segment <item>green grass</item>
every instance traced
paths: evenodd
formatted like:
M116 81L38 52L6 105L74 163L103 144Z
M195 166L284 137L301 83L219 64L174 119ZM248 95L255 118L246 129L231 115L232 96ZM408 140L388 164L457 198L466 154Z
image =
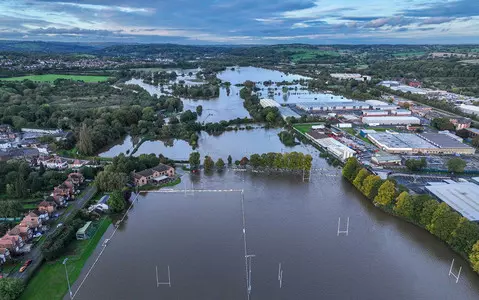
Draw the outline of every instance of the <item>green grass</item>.
M27 210L31 210L36 209L38 205L36 204L23 204L23 209Z
M42 75L33 75L17 77L4 78L0 78L0 80L9 81L15 81L30 80L40 82L52 82L58 79L67 79L88 82L102 82L107 80L110 78L107 76L101 76L79 75L71 75L51 74L46 74Z
M297 124L293 125L293 127L300 131L300 132L304 134L311 130L312 126L317 125L323 125L323 123L312 123L308 124Z
M76 241L72 242L69 249L71 254L60 258L53 262L44 263L30 281L25 290L19 299L22 300L61 300L68 290L63 263L62 262L65 257L68 257L67 268L71 283L73 283L79 276L83 267L88 259L94 251L101 238L112 222L110 219L103 219L100 224L95 234L91 239L82 241Z

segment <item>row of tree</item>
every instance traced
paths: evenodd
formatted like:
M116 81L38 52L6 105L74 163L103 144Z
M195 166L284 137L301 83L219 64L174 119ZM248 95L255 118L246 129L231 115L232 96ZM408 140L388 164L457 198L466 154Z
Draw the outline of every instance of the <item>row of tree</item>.
M292 170L304 170L309 171L312 166L312 156L308 154L304 154L299 152L277 153L269 152L271 153L258 154L254 154L250 156L249 161L249 165L256 168L258 167L265 168L283 169Z
M343 169L343 176L351 182L361 192L376 205L393 214L400 216L413 223L424 228L448 244L456 251L468 257L475 271L479 272L479 226L475 223L463 217L453 210L445 203L440 203L429 195L411 195L406 191L401 191L397 189L396 184L393 180L382 180L361 166L359 162L354 158L349 158Z

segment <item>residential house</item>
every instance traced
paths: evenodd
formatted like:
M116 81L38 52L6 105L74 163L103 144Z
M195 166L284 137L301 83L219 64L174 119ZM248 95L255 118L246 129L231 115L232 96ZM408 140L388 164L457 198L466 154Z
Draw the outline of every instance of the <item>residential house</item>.
M53 193L53 197L64 197L65 199L69 199L72 194L73 196L74 190L73 183L69 182L71 181L66 181L61 184L55 187Z
M47 157L42 157L38 158L37 163L38 165L43 164L45 168L51 169L55 169L59 170L66 169L68 166L68 162L65 160L57 156L51 157L45 156Z
M0 248L0 263L2 263L2 264L6 262L6 260L10 258L10 253L9 249L5 248Z
M471 119L465 118L451 118L450 121L455 127L456 130L467 129L465 128L470 128L471 124Z
M23 223L19 223L21 224L17 225L9 231L9 234L12 235L17 235L21 237L23 241L27 241L31 239L33 236L33 230Z
M72 182L74 185L78 186L84 182L84 177L81 173L77 172L73 172L68 175L68 180Z
M78 169L85 165L86 163L87 162L83 162L77 159L76 159L72 162L74 163L71 163L69 167L73 169Z
M133 179L136 186L142 186L148 183L153 182L158 182L160 178L162 181L165 177L170 178L175 176L175 171L173 167L163 164L159 164L158 166L138 172L133 173Z
M1 238L0 239L0 248L5 248L7 249L12 253L20 252L18 251L24 246L24 242L22 238L18 235L11 234L8 232Z
M43 213L48 213L48 215L51 215L54 211L55 213L57 205L55 202L43 201L38 205L37 210Z
M44 218L41 213L37 214L37 213L31 211L25 216L21 222L21 224L23 224L35 231L41 227L42 223L42 219L44 219Z

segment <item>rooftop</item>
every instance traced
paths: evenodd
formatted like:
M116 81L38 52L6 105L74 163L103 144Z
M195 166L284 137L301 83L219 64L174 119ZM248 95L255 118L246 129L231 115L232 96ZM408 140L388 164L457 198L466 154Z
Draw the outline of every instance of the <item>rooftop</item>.
M367 136L375 140L379 143L384 145L389 148L437 148L436 146L421 138L418 135L410 133L398 133L394 134L390 133L371 133Z
M439 148L469 148L471 147L467 145L463 143L462 143L446 134L432 133L420 133L422 134L417 134L420 136L431 143Z
M469 182L464 183L439 184L431 186L426 186L426 189L436 196L439 199L447 204L466 218L471 221L479 221L479 185Z

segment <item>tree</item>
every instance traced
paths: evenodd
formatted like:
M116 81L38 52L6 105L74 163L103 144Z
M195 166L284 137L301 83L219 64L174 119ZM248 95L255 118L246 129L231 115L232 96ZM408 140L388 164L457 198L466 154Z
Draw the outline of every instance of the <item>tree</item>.
M375 205L376 204L383 206L387 206L391 205L394 199L396 193L394 183L388 180L386 180L380 187L378 191L378 195L374 198Z
M103 171L99 172L95 179L95 184L101 192L102 191L106 191L121 190L126 185L127 181L127 176L125 173L117 172L113 172L105 170L106 171Z
M214 162L210 156L205 156L203 165L206 172L207 172L211 171L214 167Z
M472 222L465 218L461 217L458 223L456 229L452 233L450 238L449 243L456 251L466 254L470 254L473 246L476 241L479 240L479 227L476 223Z
M192 152L191 154L190 152L189 162L191 169L198 169L200 164L200 156L199 152Z
M422 225L426 226L420 222L421 213L424 207L424 205L427 200L431 200L430 196L426 194L422 194L424 195L416 195L412 196L413 212L411 217L413 221Z
M448 171L451 172L456 173L460 173L464 172L464 168L466 167L467 163L463 159L459 158L452 158L447 161L447 163Z
M394 207L394 212L395 212L399 215L404 217L411 220L414 212L414 206L413 201L411 196L408 192L404 191L397 197L395 206Z
M454 125L451 123L449 118L435 118L431 121L431 125L437 129L440 130L447 130L454 131L455 129Z
M0 280L0 298L3 300L14 300L19 298L19 297L22 293L25 287L23 280L16 278L3 278L1 279Z
M260 155L258 154L252 154L249 161L250 165L255 168L260 167L262 164L262 160Z
M479 147L479 135L475 137L472 139L472 145L476 147Z
M418 160L414 159L407 159L405 163L406 166L409 170L414 171L419 171L427 167L427 162L425 158L422 158Z
M383 183L380 177L381 176L371 174L363 181L363 185L362 190L363 194L368 198L372 200L376 197L379 188L382 184Z
M228 155L227 159L228 165L231 165L232 163L232 159L231 155Z
M223 158L219 158L216 163L216 168L219 170L223 169L225 165L225 162L221 159Z
M363 186L363 182L370 174L368 170L364 168L362 168L358 173L353 182L353 184L358 190L362 191Z
M456 212L452 211L448 205L444 202L439 204L438 208L434 212L432 216L431 223L426 228L433 234L437 236L444 241L448 241L458 224L460 217Z
M201 116L202 114L203 109L202 105L198 105L196 108L196 112L198 116Z
M424 202L423 207L423 208L420 214L419 219L420 224L426 228L430 225L432 221L432 217L434 213L437 209L439 205L437 201L433 199L429 199Z
M349 157L345 164L342 171L343 177L344 177L350 181L353 181L355 178L361 167L358 161L355 157L351 157L350 159Z
M276 119L276 114L273 112L271 111L267 113L266 117L266 121L269 123L274 123Z
M469 256L470 261L474 271L479 272L479 239L474 245L472 248L472 250Z
M79 135L79 139L77 145L78 149L81 154L88 155L92 155L93 153L93 144L92 137L90 133L90 129L88 127L86 123L82 123L82 124Z
M115 190L115 191L111 193L110 197L107 202L109 208L112 212L117 213L124 211L126 207L126 202L122 191L120 190Z
M177 124L179 123L179 119L175 116L171 116L169 119L169 124L172 125Z

